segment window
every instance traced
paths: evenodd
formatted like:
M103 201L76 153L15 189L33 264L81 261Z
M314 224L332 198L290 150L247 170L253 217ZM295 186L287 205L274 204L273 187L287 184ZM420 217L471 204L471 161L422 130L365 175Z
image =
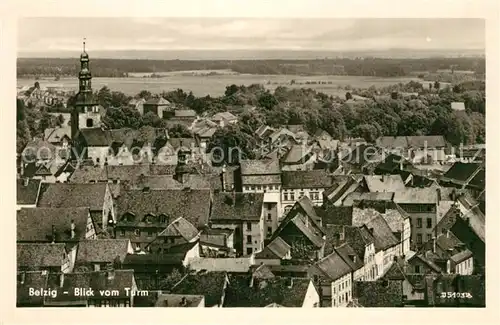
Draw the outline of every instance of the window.
M125 236L126 234L125 230L121 230L121 236Z
M432 234L428 234L426 235L427 239L427 242L431 242L432 240Z
M422 228L422 218L417 218L417 228Z
M415 273L420 273L421 272L421 268L420 265L415 265Z
M299 193L299 199L303 197L304 196L304 192L302 191L300 192Z
M262 188L260 185L258 186L256 186L256 190L260 191Z
M175 243L175 238L170 238L170 243L173 244Z
M252 226L250 222L248 222L247 221L246 226L247 231L251 231L252 227L250 226Z
M267 227L267 235L269 238L272 234L272 227Z
M90 118L86 120L86 127L90 128L93 127L93 119Z
M432 228L432 218L427 218L427 228Z
M252 244L252 236L251 235L247 235L247 244Z
M253 252L251 247L248 247L246 251L247 251L247 255L251 255L252 253Z
M267 210L272 210L272 206L274 206L270 203L267 203L266 206Z
M250 188L253 192L255 190L255 186L251 186Z
M150 237L154 236L153 235L153 231L148 231L148 232L147 236Z
M140 236L141 234L141 233L140 229L135 229L134 232L135 236Z
M422 244L422 234L417 234L417 244Z
M295 200L295 195L294 194L296 193L292 192L290 194L290 200L293 201Z
M270 221L272 220L272 215L273 214L269 213L267 215L267 220Z
M284 192L283 196L284 198L283 197L284 201L288 201L289 196L287 192Z

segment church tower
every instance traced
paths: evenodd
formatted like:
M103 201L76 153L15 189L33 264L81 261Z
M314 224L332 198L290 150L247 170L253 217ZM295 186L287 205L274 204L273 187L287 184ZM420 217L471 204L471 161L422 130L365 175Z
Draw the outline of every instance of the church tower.
M92 78L89 65L89 57L85 50L85 40L83 43L83 51L80 57L80 71L78 76L79 82L79 90L76 96L73 110L71 114L71 131L73 139L77 135L79 130L85 128L89 128L100 127L101 121L101 111L102 107L99 106L92 89L91 82Z

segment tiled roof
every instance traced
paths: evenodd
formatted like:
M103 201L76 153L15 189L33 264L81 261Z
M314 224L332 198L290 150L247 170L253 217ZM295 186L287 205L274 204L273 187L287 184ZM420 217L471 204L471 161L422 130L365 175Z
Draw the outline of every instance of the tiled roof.
M213 115L212 120L217 121L219 121L223 119L229 121L237 119L237 117L229 112L220 112Z
M17 191L17 204L22 205L34 205L37 203L41 180L33 179L26 179L28 180L21 179L17 179L16 183ZM25 184L26 180L28 182L26 186Z
M437 193L436 189L431 187L432 188L406 188L405 190L401 190L394 193L394 202L398 204L433 204L437 203Z
M262 208L264 197L264 193L236 193L232 194L222 193L215 193L214 196L210 221L223 220L260 220L262 213Z
M143 190L127 190L121 192L120 197L116 200L116 204L118 215L122 216L126 213L132 213L140 219L149 214L157 215L162 214L166 214L169 218L175 219L181 216L197 227L201 227L208 224L210 205L210 190L151 190L147 191Z
M446 147L446 142L443 136L398 136L396 137L384 136L377 139L377 145L383 148L399 148L403 149L411 147L416 148L423 148L426 146L427 148Z
M34 139L27 144L23 150L22 154L25 159L32 159L32 157L38 159L51 159L55 158L56 151L56 147L54 145L47 141L39 139Z
M291 280L286 278L276 278L264 280L260 280L254 279L252 288L250 286L251 280L251 276L230 276L229 283L226 293L224 307L266 307L273 303L286 307L302 307L310 283L310 279L295 278Z
M43 305L44 300L44 296L37 296L30 294L30 290L34 288L44 288L47 286L48 272L44 271L33 271L29 272L18 272L18 274L22 279L21 281L17 280L17 296L16 294L17 305L37 305L39 306Z
M331 225L352 225L353 215L353 206L341 206L327 205L323 207L323 212L321 213L322 221L322 226Z
M486 176L485 173L486 173L484 169L479 170L476 175L470 180L469 185L470 186L475 186L473 187L484 189L486 180L485 181Z
M280 237L276 237L275 239L270 242L267 246L268 249L281 259L283 259L290 251L291 247Z
M365 307L403 307L403 287L400 281L379 280L377 281L371 281L365 282L357 281L353 282L353 292L352 294L353 298L357 298L360 304Z
M364 260L365 254L365 250L366 246L371 244L375 242L375 240L371 234L367 231L366 227L344 227L345 238L345 242L349 244L355 251L360 258Z
M364 175L364 180L370 192L396 192L405 189L405 185L400 175Z
M281 180L280 175L249 175L247 176L243 176L241 177L242 181L243 184L248 185L263 185L276 184L280 184Z
M88 240L80 241L78 247L76 261L76 263L113 263L117 257L122 263L127 255L130 243L130 239L96 239L94 240Z
M70 125L65 127L61 127L51 128L46 129L44 133L44 140L51 143L58 143L65 137L71 139L71 129Z
M202 257L198 258L194 258L189 261L189 269L199 271L204 270L208 272L217 272L240 273L247 273L250 269L252 263L251 259L247 257L233 258L209 258Z
M352 149L351 151L341 157L342 162L350 164L356 166L364 166L369 163L373 163L381 160L380 154L376 151L374 147L366 144L361 144Z
M154 307L198 307L204 298L204 295L186 295L164 294L160 294L156 300Z
M63 257L66 252L64 243L54 243L56 244L48 243L17 243L17 267L31 267L35 268L44 267L61 267L64 261Z
M382 172L400 172L401 162L403 163L403 168L405 168L412 165L411 164L408 160L407 160L401 156L393 154L389 154L385 159L385 160L376 166L376 170Z
M183 175L185 176L183 182L178 181L175 177L175 175L160 175L146 176L136 182L137 186L131 186L139 188L148 187L151 189L182 189L187 188L200 190L203 189L207 190L211 188L210 179L202 175L194 174Z
M132 288L135 280L133 270L115 270L110 273L106 271L100 271L81 273L71 273L63 275L63 284L61 288L60 283L60 274L50 274L48 281L48 288L57 288L58 293L56 298L46 297L46 302L50 304L60 302L84 300L89 299L74 295L74 290L72 289L77 287L86 288L92 288L94 292L94 298L97 299L107 297L104 293L101 295L100 291L111 290L118 290L119 296L113 295L113 298L118 299L128 298L125 288ZM67 291L67 295L63 293Z
M338 252L334 251L329 255L320 260L321 261L316 262L315 266L325 273L331 281L335 281L348 274L354 271L349 264L344 261L344 260Z
M241 175L261 175L280 174L281 171L278 160L268 159L270 160L241 160L240 165L241 171Z
M290 149L287 154L286 154L282 160L283 163L287 163L291 164L298 163L304 163L308 160L312 153L311 154L312 147L308 146L306 147L302 145L296 144L298 145L292 145Z
M450 257L450 261L451 260L456 264L460 263L472 257L473 255L471 251L467 249L464 250Z
M342 258L351 268L351 269L355 271L363 267L364 265L364 261L357 255L355 250L347 243L345 243L335 248L335 250Z
M107 190L107 183L85 184L53 183L47 185L45 191L41 192L38 204L39 207L61 208L82 207L90 207L90 210L99 211L103 209L106 190Z
M334 251L334 247L340 243L341 234L344 234L344 225L340 225L326 224L328 225L323 225L323 233L324 231L326 237L325 240L324 255L328 255Z
M152 98L146 101L144 104L149 105L169 105L170 103L170 102L162 97L158 97L160 98Z
M344 206L352 206L354 205L356 201L382 201L389 202L393 201L393 197L395 196L395 193L385 192L372 192L368 193L352 192L347 195L342 202L343 207Z
M356 207L353 209L352 220L352 224L355 226L360 226L367 223L376 217L381 216L385 221L390 228L393 233L398 232L403 232L403 227L404 221L407 217L406 213L400 208L387 209L382 213L373 208L367 207L366 206L361 208ZM365 200L360 202L365 203Z
M478 163L467 163L457 162L443 175L443 179L448 179L460 182L466 182L482 165Z
M205 303L206 307L211 307L221 305L224 294L226 279L226 272L205 272L207 273L189 274L181 281L174 286L171 291L175 294L182 294L201 295L205 296Z
M175 237L179 236L183 238L188 241L190 241L197 236L199 232L194 225L185 219L181 217L179 217L168 225L166 229L161 232L157 237L168 237L172 236Z
M275 277L275 276L272 272L269 265L263 264L253 270L252 275L254 278L261 279L270 279Z
M128 254L124 260L123 265L130 268L138 266L149 266L174 265L182 265L186 254L180 253L176 253L174 254Z
M89 215L89 208L23 208L17 211L17 242L52 242L52 225L55 225L56 235L56 241L71 241L71 219L75 224L75 241L81 240L85 238L87 222Z
M426 287L426 300L429 306L444 307L448 306L453 307L467 306L472 307L485 307L485 300L486 296L485 287L485 281L484 276L478 275L467 275L448 274L436 276L432 275L426 277L425 281ZM441 292L452 292L469 293L471 297L447 298L441 298Z
M283 188L299 189L300 188L326 188L331 186L333 182L331 175L327 171L321 170L313 170L309 171L282 171L282 184Z
M203 229L200 235L200 243L203 245L216 246L222 248L226 247L228 237L234 234L235 230L233 229L223 229L211 228Z
M406 273L404 269L404 261L401 262L397 261L392 261L391 264L384 274L383 274L381 278L388 280L398 280L402 281L406 279Z
M373 229L372 235L375 239L375 248L378 252L378 250L385 250L391 247L398 245L399 241L394 235L391 229L383 217L379 215L367 222L366 225L369 229Z

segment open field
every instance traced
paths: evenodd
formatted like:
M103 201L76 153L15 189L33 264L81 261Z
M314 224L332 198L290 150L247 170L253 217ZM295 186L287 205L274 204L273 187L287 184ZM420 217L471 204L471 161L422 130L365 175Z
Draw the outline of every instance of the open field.
M92 78L93 88L97 90L104 86L108 86L113 91L120 91L128 95L132 96L145 89L153 93L173 90L180 88L186 91L192 91L194 95L199 96L209 95L214 96L219 96L223 94L226 86L233 84L241 85L264 84L268 89L273 89L279 86L284 86L296 88L311 88L332 95L344 96L345 92L344 86L349 86L357 88L367 88L371 86L382 87L393 84L406 83L412 80L422 82L426 88L429 84L417 78L407 77L384 78L357 76L309 76L275 75L218 74L211 76L203 76L181 75L177 74L160 78L143 78L139 77L119 78ZM38 80L41 86L59 85L76 90L78 86L78 78L62 78L56 82L51 79L42 79ZM35 84L35 79L17 79L18 87ZM293 79L295 84L291 85Z

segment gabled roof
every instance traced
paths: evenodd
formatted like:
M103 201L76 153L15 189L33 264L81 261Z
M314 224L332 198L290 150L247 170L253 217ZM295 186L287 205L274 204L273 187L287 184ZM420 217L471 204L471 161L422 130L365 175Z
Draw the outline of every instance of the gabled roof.
M17 205L33 205L37 204L39 193L40 188L41 180L35 179L16 179L17 197ZM27 183L25 186L25 181Z
M312 154L312 147L298 144L294 144L287 153L282 159L283 164L284 163L293 164L297 164L304 163L309 159Z
M123 262L130 246L130 239L95 239L93 240L84 240L79 242L76 259L76 263L113 263L117 257L122 262Z
M458 264L472 257L473 257L473 255L471 251L467 249L464 250L450 257L450 260L454 262L456 264Z
M290 252L291 246L290 246L280 237L276 237L275 239L270 242L267 246L267 248L279 258L282 259Z
M364 261L357 255L355 250L347 243L343 243L343 244L335 248L335 250L342 258L351 268L354 271L358 270L364 266Z
M373 232L371 232L375 240L375 247L376 251L382 250L386 250L397 245L398 245L399 241L394 235L391 229L386 222L383 217L379 215L369 221L365 224L368 229L373 229Z
M397 148L400 149L405 149L410 147L417 148L425 148L423 147L432 148L438 148L446 146L446 142L443 136L399 136L395 137L389 136L382 136L376 140L377 145L382 148L393 149Z
M262 213L262 209L264 197L264 193L215 193L213 199L212 211L210 220L214 222L218 220L260 220Z
M89 216L89 209L84 207L78 208L23 208L17 211L17 242L52 242L52 225L55 225L56 235L56 242L77 240L82 240L85 238L87 223ZM71 219L75 224L75 238L71 240Z
M184 278L171 289L171 292L175 294L182 294L201 295L205 296L205 303L206 307L211 307L221 305L224 294L227 277L225 272L205 272L207 273L189 274Z
M195 111L190 109L184 109L182 110L176 110L174 111L175 117L191 117L195 118L197 115Z
M51 128L46 129L44 133L44 140L50 143L57 143L61 142L64 138L71 139L71 129L70 125L65 127L61 127Z
M217 113L212 116L212 120L217 121L219 121L223 119L228 121L235 120L238 118L230 112L220 112L218 113Z
M392 202L395 195L395 193L387 192L375 192L365 193L355 192L351 192L344 198L342 202L342 206L353 206L356 201L375 201Z
M230 258L215 258L201 257L199 258L194 258L190 259L189 264L189 269L192 270L199 271L203 270L209 272L217 272L240 273L248 273L252 265L252 261L250 257Z
M481 164L477 163L468 163L456 162L442 177L443 180L450 180L459 182L464 183L472 177L473 177L476 172L481 168Z
M432 188L408 188L395 192L394 195L393 201L398 204L433 204L437 203L437 192L435 188L431 187Z
M366 246L374 244L375 240L366 228L366 226L361 227L344 227L345 241L347 243L351 246L359 257L364 260Z
M147 105L170 105L170 102L162 97L158 97L160 98L152 98L148 100L143 104Z
M17 305L35 305L42 306L44 301L44 296L35 296L29 292L34 288L46 288L47 285L48 273L47 271L31 271L29 272L18 272L18 276L22 278L22 281L17 280Z
M400 281L382 280L378 280L376 281L357 281L353 282L353 289L352 296L357 299L360 304L365 307L403 307L403 287Z
M164 294L160 294L156 300L154 307L199 307L200 303L204 300L204 295L186 295Z
M332 186L333 182L333 178L327 171L323 170L312 170L308 171L282 171L282 185L284 189L291 189L314 188L326 188Z
M175 190L130 190L122 191L120 196L116 201L117 212L120 216L126 213L132 213L136 216L142 219L146 215L151 214L155 215L164 214L173 219L174 218L182 217L187 220L196 227L201 227L208 224L211 196L210 190Z
M315 263L315 266L323 272L331 281L335 281L348 274L354 271L351 267L342 257L338 252L334 250L333 252L319 261Z
M168 225L166 229L159 233L157 237L183 237L186 241L190 241L198 235L199 231L190 222L183 218L179 217Z
M286 307L302 307L309 287L311 282L309 279L295 278L291 280L286 278L276 278L264 280L254 280L251 288L250 286L251 280L251 276L231 276L229 282L224 303L224 307L266 307L273 303Z
M465 110L465 106L464 102L452 102L451 105L452 110L462 111Z
M261 175L280 174L281 172L278 160L269 159L265 160L240 160L241 171L241 175Z
M46 188L43 192L41 191L38 203L38 207L63 208L84 207L88 207L93 211L102 211L105 201L105 194L108 188L107 183L85 184L55 183L52 183L47 185Z
M348 225L348 226L352 225L353 215L353 206L335 206L330 204L330 205L323 206L322 213L321 212L322 221L321 223L324 227L328 225Z
M62 259L66 252L65 245L64 243L17 243L17 267L30 267L34 268L47 267L61 267L65 261Z

